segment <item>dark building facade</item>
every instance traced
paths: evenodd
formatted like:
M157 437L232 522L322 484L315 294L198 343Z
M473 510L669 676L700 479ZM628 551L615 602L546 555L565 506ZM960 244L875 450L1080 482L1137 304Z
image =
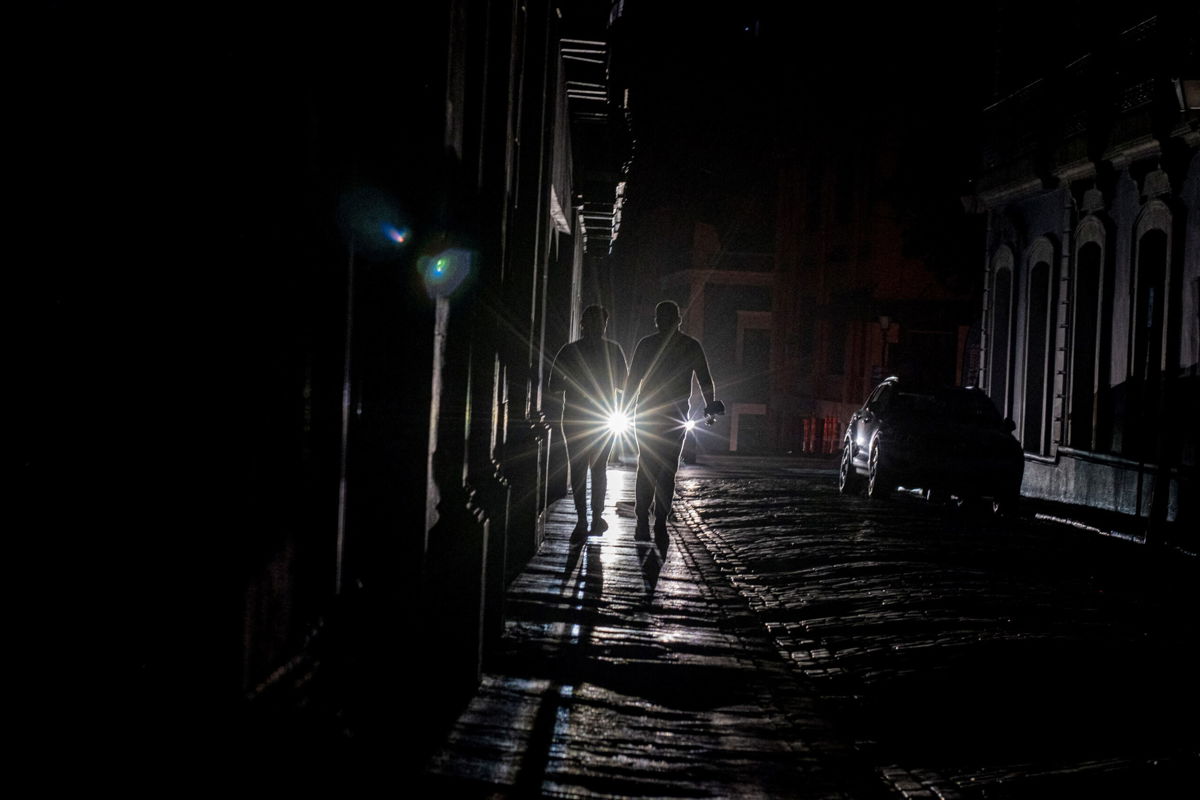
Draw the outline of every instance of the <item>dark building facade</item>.
M548 350L577 328L579 308L617 233L629 140L624 93L609 79L621 17L611 4L447 2L417 4L344 4L314 17L261 9L194 20L164 19L160 38L137 39L105 14L61 7L46 12L44 94L88 96L86 106L54 102L42 143L30 151L48 174L77 183L106 235L90 245L122 270L85 269L63 257L30 278L28 376L44 389L30 416L40 433L22 440L26 479L54 536L120 520L120 536L79 542L99 650L117 677L100 702L145 743L181 741L218 726L256 747L330 734L433 737L431 727L451 719L473 690L503 623L503 590L540 544L555 435L541 395ZM77 413L84 386L90 390L97 425ZM53 179L45 180L44 203L60 203Z
M667 274L662 280L661 296L678 302L683 312L682 330L702 341L715 375L719 375L718 392L726 406L726 422L711 429L702 427L695 435L702 451L759 454L777 451L766 426L773 322L772 308L775 279L773 254L765 244L744 235L743 227L749 218L762 217L772 221L769 198L759 203L744 197L723 232L709 223L695 222L688 268ZM692 414L698 419L704 404L697 387L693 385Z
M977 313L972 307L970 287L946 281L932 269L925 254L908 248L911 221L903 217L904 192L896 189L912 182L912 155L888 122L864 118L858 110L845 109L822 120L805 121L788 141L781 141L776 252L778 283L773 309L772 382L768 414L776 439L793 449L828 453L838 449L846 423L877 383L890 374L931 385L962 385L967 337ZM939 235L949 239L958 236L966 220L949 215ZM924 163L931 172L942 167L935 159ZM928 134L945 137L947 130Z
M1186 79L1197 76L1197 12L1167 5L1163 13L1080 15L1068 19L1058 59L1041 59L1042 72L1028 75L1028 62L1002 49L997 52L997 100L985 110L983 164L977 197L987 221L980 383L1006 415L1013 417L1026 452L1025 495L1146 517L1152 523L1192 519L1196 452L1197 284L1200 274L1200 116L1185 100Z
M964 234L977 226L961 207L958 188L942 176L957 168L972 127L945 124L967 97L959 88L968 69L946 78L945 63L959 61L961 36L934 37L925 23L900 8L858 10L785 4L725 8L700 32L681 14L651 28L689 54L685 70L670 56L652 65L672 80L661 81L654 115L671 148L645 144L657 196L635 188L636 218L637 251L629 258L626 307L634 310L635 330L622 340L631 344L650 324L654 301L670 297L684 308L684 329L704 340L729 417L706 436L714 449L741 452L812 452L838 446L845 422L880 378L897 371L930 382L962 382L971 333L978 318L977 281L946 280L948 274L975 275L977 244ZM953 264L939 271L931 265L933 248ZM914 242L918 222L926 242ZM933 43L914 52L915 41Z

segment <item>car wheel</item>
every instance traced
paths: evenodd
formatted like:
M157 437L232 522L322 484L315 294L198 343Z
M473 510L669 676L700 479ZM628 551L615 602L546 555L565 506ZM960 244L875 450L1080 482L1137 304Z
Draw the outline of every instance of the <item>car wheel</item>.
M880 447L877 439L872 443L868 462L867 495L872 498L880 498L886 496L890 487L888 483L888 478L880 463Z
M852 443L848 440L844 445L838 475L838 486L840 494L848 494L857 493L861 488L861 479L853 463L852 456Z

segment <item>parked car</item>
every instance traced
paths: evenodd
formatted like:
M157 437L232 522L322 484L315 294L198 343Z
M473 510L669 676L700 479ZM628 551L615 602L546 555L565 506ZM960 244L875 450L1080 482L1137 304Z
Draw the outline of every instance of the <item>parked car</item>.
M898 487L924 490L930 499L957 497L963 500L991 499L994 512L1002 514L1013 512L1018 501L1024 468L1024 457L1021 445L1013 435L1015 426L1011 419L1003 419L988 396L978 388L964 387L927 390L907 386L901 379L892 376L876 387L862 407L852 416L845 433L839 473L839 489L843 494L864 490L872 498L881 497Z

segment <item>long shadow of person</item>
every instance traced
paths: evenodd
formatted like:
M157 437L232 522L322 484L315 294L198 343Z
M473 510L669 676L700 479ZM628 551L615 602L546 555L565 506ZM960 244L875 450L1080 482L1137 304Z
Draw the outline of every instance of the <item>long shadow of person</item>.
M647 605L652 603L657 584L662 567L663 559L658 549L652 543L638 541L636 545L637 556L642 574Z
M654 533L654 539L662 560L665 561L669 544L669 540L668 531L664 528L657 528Z
M567 554L562 573L564 577L563 591L566 593L567 587L566 581L574 572L579 561L586 539L585 537L571 537Z
M557 729L570 714L576 689L588 676L593 634L600 611L603 587L602 541L592 539L584 544L571 542L563 574L562 592L569 604L560 636L545 649L535 655L540 662L538 671L550 678L534 717L525 751L516 777L514 797L539 797L551 757Z

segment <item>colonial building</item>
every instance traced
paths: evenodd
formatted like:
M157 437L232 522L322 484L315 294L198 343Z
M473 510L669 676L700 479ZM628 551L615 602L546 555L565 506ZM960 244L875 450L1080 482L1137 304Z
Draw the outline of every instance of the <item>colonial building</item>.
M45 173L47 209L70 203L45 218L106 217L86 259L51 252L43 269L28 271L31 405L21 459L56 542L77 532L88 589L70 614L96 620L96 640L71 649L104 654L87 670L111 668L112 683L88 700L112 707L92 716L130 752L160 746L182 755L199 742L246 744L251 752L319 735L397 736L397 759L415 759L474 691L503 621L505 587L542 541L553 430L542 405L546 348L574 328L581 296L619 229L623 169L630 158L626 93L611 78L621 4L445 0L418 4L344 3L319 13L247 7L176 20L165 10L152 37L104 12L55 6L39 48L54 67L37 75L51 115L30 114L47 132L30 157Z
M985 110L983 164L976 197L987 221L980 383L1015 425L1027 455L1023 495L1147 517L1152 523L1195 519L1196 422L1200 259L1200 112L1186 94L1198 71L1196 11L1177 11L1131 19L1130 13L1077 19L1056 63L1044 58L1042 75L1021 74L1028 64L1000 49L997 61L998 100Z
M718 395L726 405L727 423L713 429L701 428L696 434L702 452L764 453L777 451L767 427L767 405L769 392L771 341L774 324L772 308L775 279L773 254L761 237L747 236L741 229L770 209L769 199L765 202L743 201L741 213L735 214L729 230L720 232L711 224L700 222L694 224L689 268L665 275L662 282L662 296L677 301L683 311L682 330L702 341L718 382ZM693 415L698 418L704 403L694 385Z
M846 423L878 382L892 373L930 384L956 385L962 382L967 335L975 313L968 302L969 290L940 281L920 254L905 252L905 230L895 196L901 147L884 125L870 124L848 111L830 123L806 123L781 159L776 248L777 289L773 303L772 378L768 415L775 439L790 449L831 453L839 447Z

